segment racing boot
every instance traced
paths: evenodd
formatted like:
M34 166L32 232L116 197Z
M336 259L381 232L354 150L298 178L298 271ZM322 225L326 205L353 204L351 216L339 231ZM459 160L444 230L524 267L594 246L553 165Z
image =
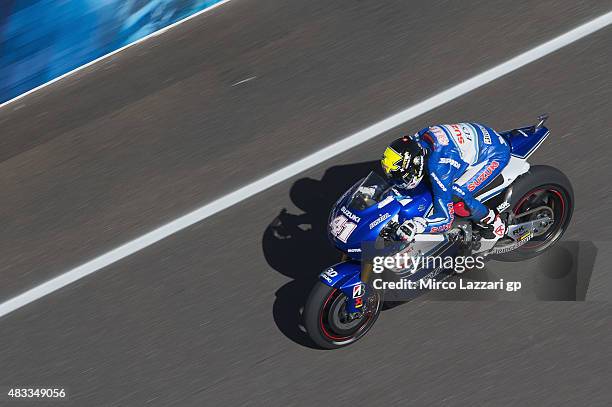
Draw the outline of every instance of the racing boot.
M496 241L500 238L503 237L506 231L506 226L504 222L500 217L494 210L490 209L488 214L478 222L475 224L475 228L483 240L491 240Z
M506 226L504 222L497 213L492 210L491 209L485 217L475 224L474 231L482 237L476 244L472 253L476 253L487 252L493 248L501 237L503 237L506 231Z

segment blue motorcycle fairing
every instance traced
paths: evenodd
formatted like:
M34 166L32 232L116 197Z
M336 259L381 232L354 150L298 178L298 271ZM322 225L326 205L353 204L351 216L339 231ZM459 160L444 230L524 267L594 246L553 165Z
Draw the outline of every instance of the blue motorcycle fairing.
M350 313L359 312L364 304L356 304L359 297L363 302L369 297L372 287L366 284L361 281L361 262L353 260L348 260L329 267L320 274L320 281L329 286L341 290L347 299L346 311ZM453 269L433 268L423 268L412 274L405 275L402 277L409 281L417 281L426 278L441 280L449 276L453 273ZM458 250L456 245L449 245L448 241L437 248L435 253L439 256L454 256ZM380 274L373 274L372 279L382 278ZM411 294L416 297L418 294L418 290L412 290ZM403 299L407 299L406 292Z
M356 298L366 299L368 295L366 292L366 285L361 282L361 263L353 260L349 260L334 265L328 268L320 274L320 281L329 286L341 290L347 299L347 312L351 313L358 312L363 304L356 308ZM360 295L354 298L354 290ZM354 288L359 285L359 289Z
M396 198L402 205L400 216L401 219L411 219L415 217L423 217L427 215L433 204L432 194L427 182L421 182L417 187L412 190L410 195L406 196L397 196Z
M528 127L519 128L498 133L507 140L511 147L511 154L519 158L526 159L539 147L549 134L549 129L545 127L541 127L536 129L532 126Z
M329 235L330 240L340 250L348 254L352 259L361 260L361 243L365 241L375 241L385 225L397 215L404 220L419 216L425 216L432 204L432 195L424 182L413 190L410 196L399 196L391 189L386 193L385 198L378 203L362 210L349 209L352 194L359 182L338 201L330 214L330 223L339 216L344 216L355 228L345 241L336 236Z
M418 282L419 280L434 279L437 281L441 281L451 276L454 272L453 268L435 267L427 267L418 269L415 273L406 272L394 275L397 282L400 278L407 281ZM451 257L455 256L458 252L459 246L448 241L446 238L444 243L437 246L432 252L425 254L427 256L442 258ZM385 300L392 301L405 301L418 297L422 291L418 289L400 290L401 296L397 297L399 293L395 290L385 291ZM373 274L372 281L373 288L377 289L382 288L376 283L377 278L382 280L382 274Z

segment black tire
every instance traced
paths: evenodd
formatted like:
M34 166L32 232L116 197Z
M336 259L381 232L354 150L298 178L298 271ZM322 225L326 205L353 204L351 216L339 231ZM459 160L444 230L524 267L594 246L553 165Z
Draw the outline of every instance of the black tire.
M367 333L375 323L381 311L383 302L380 293L374 292L366 301L366 310L361 318L352 322L356 325L341 326L334 316L336 311L341 311L342 303L346 301L346 296L339 290L331 287L319 281L313 288L306 302L303 313L304 325L308 334L316 345L324 349L333 349L343 347L355 342Z
M495 260L510 262L521 261L535 257L541 254L560 240L567 228L572 217L574 206L574 198L573 189L569 180L561 171L549 166L540 165L531 167L528 173L522 176L514 183L508 211L513 215L517 215L526 211L531 200L543 199L543 197L550 199L550 206L555 214L554 222L543 235L532 238L529 242L517 249L510 252L491 256Z

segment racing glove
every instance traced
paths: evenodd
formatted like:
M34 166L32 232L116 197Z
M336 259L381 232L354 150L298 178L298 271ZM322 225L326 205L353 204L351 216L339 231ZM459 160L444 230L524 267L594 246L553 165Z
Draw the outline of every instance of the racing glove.
M423 232L427 226L427 222L424 218L420 217L416 217L412 219L404 221L397 231L397 235L400 240L404 241L408 241L414 239L415 235Z

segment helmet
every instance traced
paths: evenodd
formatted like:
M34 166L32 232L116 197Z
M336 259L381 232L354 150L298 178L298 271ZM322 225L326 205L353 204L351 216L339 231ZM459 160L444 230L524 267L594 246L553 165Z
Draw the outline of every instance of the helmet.
M387 177L391 179L395 185L408 189L415 188L423 178L426 152L415 139L408 137L403 137L394 141L386 148L381 161L382 167Z

